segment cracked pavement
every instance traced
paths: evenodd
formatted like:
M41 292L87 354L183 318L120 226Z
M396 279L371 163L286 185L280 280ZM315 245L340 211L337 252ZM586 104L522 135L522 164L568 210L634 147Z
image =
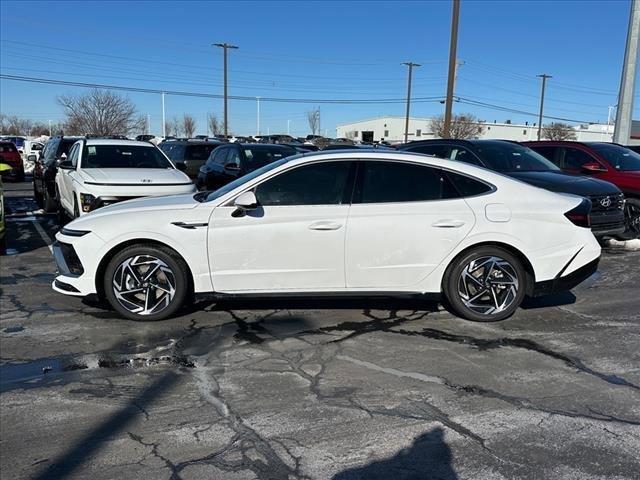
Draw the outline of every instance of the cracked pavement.
M638 479L640 459L640 252L606 250L597 275L570 293L528 301L510 320L482 325L455 318L434 302L420 299L290 299L202 301L182 311L180 317L152 324L122 320L93 300L60 296L50 289L55 266L36 223L51 237L56 230L55 217L31 212L30 184L8 184L8 236L13 253L0 259L0 468L3 478L252 479L559 479Z

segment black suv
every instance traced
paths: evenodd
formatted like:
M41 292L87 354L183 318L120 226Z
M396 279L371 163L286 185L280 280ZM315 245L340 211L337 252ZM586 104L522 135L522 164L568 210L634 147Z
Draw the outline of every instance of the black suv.
M198 172L213 150L221 145L227 145L226 143L215 140L177 139L179 140L166 140L157 146L163 151L180 170L183 170L181 163L184 165L184 172L192 179L198 177Z
M285 145L250 143L245 144L231 143L215 149L206 162L200 169L196 182L197 189L214 190L248 173L275 161L298 153L296 148Z
M40 157L35 160L33 174L33 187L34 197L39 207L43 208L47 212L52 212L57 210L55 183L55 178L58 168L58 164L63 158L67 156L72 145L77 141L85 137L75 136L54 136L49 139L45 145Z
M595 236L609 236L621 234L625 230L624 215L624 195L616 186L608 182L580 175L576 175L563 172L554 164L539 154L528 148L513 142L501 140L465 140L444 139L417 141L398 146L396 150L427 154L446 159L461 161L493 170L535 186L556 192L572 194L589 198L592 202L591 227Z

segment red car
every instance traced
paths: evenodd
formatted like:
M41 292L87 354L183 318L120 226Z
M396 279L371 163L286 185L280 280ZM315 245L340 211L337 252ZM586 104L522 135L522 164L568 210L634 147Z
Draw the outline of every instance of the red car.
M602 142L541 141L523 142L522 143L553 162L564 171L592 176L615 184L625 194L625 220L627 229L621 237L627 239L640 237L640 154L619 144Z
M6 141L0 141L0 162L9 165L12 169L2 172L2 179L10 179L19 182L24 181L25 173L22 159L16 147L12 142Z

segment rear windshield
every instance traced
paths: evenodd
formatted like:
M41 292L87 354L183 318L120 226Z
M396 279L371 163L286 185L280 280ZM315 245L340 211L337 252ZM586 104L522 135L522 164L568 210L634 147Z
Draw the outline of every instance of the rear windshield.
M206 161L211 153L218 145L214 143L206 144L196 144L192 145L178 144L172 144L172 142L161 143L160 147L173 162L183 162L186 160L199 160Z
M8 142L2 142L4 143L0 143L0 153L17 152L16 146L12 143Z
M618 145L591 144L592 148L602 155L617 171L640 171L640 155L634 151Z
M486 166L490 169L500 172L544 171L556 171L560 170L556 165L539 154L528 148L515 144L510 143L476 142L476 149Z
M82 168L172 168L173 167L163 154L154 147L130 145L85 145L82 155Z
M288 147L274 147L268 148L258 146L244 147L244 152L246 159L246 165L248 170L254 170L291 155L295 155L297 153L295 149Z

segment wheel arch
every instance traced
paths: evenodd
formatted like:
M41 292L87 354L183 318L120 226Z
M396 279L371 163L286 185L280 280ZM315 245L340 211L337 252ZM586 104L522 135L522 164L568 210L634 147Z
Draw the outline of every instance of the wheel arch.
M455 256L449 263L446 268L445 273L442 278L441 292L442 291L449 274L450 269L460 257L467 254L470 251L482 247L497 247L506 250L520 260L527 276L526 287L526 295L532 295L533 293L535 282L535 272L531 263L524 253L512 245L497 241L483 241L466 247Z
M125 248L136 245L151 245L164 248L174 253L183 263L187 270L188 288L188 292L194 293L194 278L192 270L188 263L180 253L174 248L167 244L157 240L145 238L136 238L124 241L112 247L101 259L96 270L95 279L95 283L96 291L99 297L104 298L104 275L108 264L115 255Z

